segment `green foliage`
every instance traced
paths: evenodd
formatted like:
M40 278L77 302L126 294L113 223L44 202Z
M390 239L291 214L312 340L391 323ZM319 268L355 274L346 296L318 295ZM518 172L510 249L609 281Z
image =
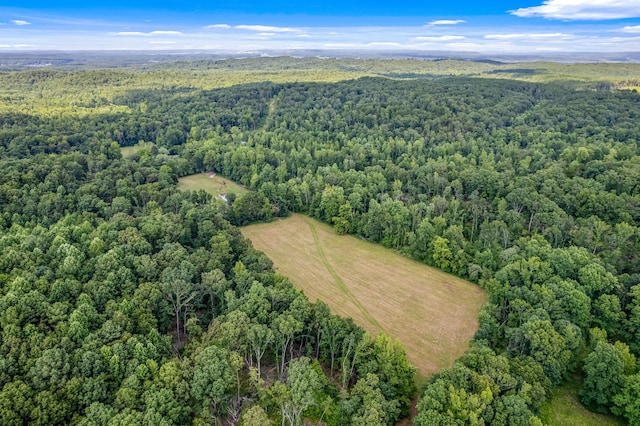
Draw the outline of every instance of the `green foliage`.
M388 401L397 401L397 407L406 417L410 403L410 396L414 394L416 390L414 377L416 369L408 363L404 350L399 342L381 333L375 338L371 344L360 357L356 367L360 375L364 377L370 374L375 375L380 382L376 384L384 396ZM389 408L389 419L396 419L397 413Z
M621 354L614 346L604 342L599 342L594 349L585 360L584 370L586 375L583 387L580 392L581 399L585 404L593 407L598 411L603 412L607 412L607 408L612 404L614 396L619 393L624 381L624 365Z
M191 392L194 399L205 406L211 405L217 411L224 409L224 405L230 394L230 390L234 383L234 376L228 360L229 354L224 348L220 348L216 346L211 346L206 348L196 357L191 388Z
M479 283L490 293L472 350L453 366L430 379L420 403L416 424L540 424L534 414L553 388L578 367L588 329L601 327L591 338L592 350L584 361L583 400L602 411L611 410L635 422L640 320L638 285L640 234L638 93L574 89L572 84L525 83L501 72L489 78L403 79L409 75L517 71L518 65L446 62L273 59L160 65L152 72L95 70L86 72L34 71L0 74L0 295L0 424L175 424L275 420L301 423L304 417L344 424L393 424L414 394L413 372L398 344L383 336L372 340L353 324L306 302L233 227L299 210L331 223L339 233L353 233ZM253 190L228 205L213 205L205 191L175 191L179 176L214 170ZM633 80L634 68L626 65L583 65L570 68L589 81L605 67L612 81ZM334 83L255 83L215 89L251 80L336 80L365 75L392 75L399 79L368 78ZM549 73L518 73L519 77L541 82L567 66L533 63L529 68ZM263 73L291 62L298 68L282 73ZM324 380L314 361L320 361L336 384ZM123 160L120 145L142 147ZM261 406L242 413L249 398ZM258 368L254 383L247 378L254 362ZM265 366L278 372L275 384ZM217 68L217 81L207 67Z
M273 211L268 199L262 194L258 192L249 192L235 202L232 207L234 223L238 225L245 225L252 222L269 220L273 215Z
M240 426L267 426L272 424L267 415L265 411L258 405L254 405L245 412L242 416Z
M0 213L14 222L0 230L0 317L3 333L0 349L0 423L5 424L144 424L237 423L241 418L262 424L279 417L268 401L241 416L247 402L263 392L247 383L248 372L255 362L257 383L263 380L264 366L278 370L286 388L285 414L296 425L306 418L334 417L341 402L336 387L326 378L317 360L339 359L346 335L361 336L363 331L347 320L336 321L331 345L326 346L323 339L309 340L309 336L321 336L322 325L314 318L315 307L284 279L273 272L271 262L244 240L238 230L224 218L235 220L234 212L198 192L177 192L170 167L142 159L127 162L116 156L96 166L94 154L50 154L18 159L0 157L0 163L37 170L39 174L74 170L65 163L71 159L79 165L74 175L41 190L63 195L68 191L91 192L106 205L88 209L83 199L67 195L66 208L57 216L43 216L29 208L26 194L2 204ZM274 211L266 196L252 192L238 211L242 220L267 219ZM89 152L93 141L78 144ZM398 392L393 398L408 400L409 396ZM359 377L351 360L353 381ZM395 355L407 362L399 348ZM300 357L306 352L315 358Z
M636 374L625 377L621 390L613 398L614 405L612 411L616 414L626 418L629 424L637 424L640 420L640 374Z
M397 412L398 408L394 401L390 402L386 400L379 387L379 379L374 373L367 373L366 377L360 378L352 390L348 401L347 410L353 410L353 426L364 426L368 425L377 426L383 426L389 424L394 417L393 413Z

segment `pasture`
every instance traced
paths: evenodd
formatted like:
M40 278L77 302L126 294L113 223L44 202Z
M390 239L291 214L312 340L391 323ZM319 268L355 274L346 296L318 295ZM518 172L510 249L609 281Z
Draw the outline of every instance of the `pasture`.
M400 340L406 350L409 361L418 368L419 373L426 377L445 367L451 366L455 360L464 353L478 326L479 311L487 297L481 288L461 279L407 258L381 246L350 236L338 236L331 227L305 216L295 214L289 218L268 223L252 225L242 228L243 234L253 242L254 247L266 253L273 261L277 271L286 276L313 301L320 299L329 305L334 313L352 318L373 335L383 332Z

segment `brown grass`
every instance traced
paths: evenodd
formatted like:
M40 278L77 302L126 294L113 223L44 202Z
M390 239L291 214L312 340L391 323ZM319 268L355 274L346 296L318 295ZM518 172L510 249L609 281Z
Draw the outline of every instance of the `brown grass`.
M294 215L290 218L270 223L253 225L241 229L243 234L251 240L256 248L265 252L273 261L278 272L286 276L313 301L319 299L328 304L335 313L352 318L371 333L376 334L381 331L400 340L406 349L409 360L425 377L451 364L465 351L477 328L479 310L486 300L486 295L480 288L461 279L401 256L381 246L350 236L339 236L328 226L302 215Z
M246 188L230 180L218 175L212 176L206 172L183 177L178 179L177 189L185 191L186 190L196 191L201 189L211 194L216 198L221 194L232 193L240 196L248 191Z

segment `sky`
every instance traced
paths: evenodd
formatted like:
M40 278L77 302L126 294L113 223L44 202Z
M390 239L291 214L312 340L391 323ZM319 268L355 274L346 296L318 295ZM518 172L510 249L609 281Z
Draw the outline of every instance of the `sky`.
M32 50L190 50L237 53L270 50L299 50L440 51L516 54L540 54L558 52L640 52L640 0L575 0L433 1L328 0L311 2L288 0L207 0L182 1L168 0L113 0L108 2L44 0L3 0L0 6L0 52Z

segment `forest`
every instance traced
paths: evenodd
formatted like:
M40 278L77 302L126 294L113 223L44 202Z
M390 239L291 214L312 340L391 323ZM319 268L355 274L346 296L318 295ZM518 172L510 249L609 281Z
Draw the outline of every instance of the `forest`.
M305 420L328 425L392 425L408 415L411 398L419 396L415 425L542 425L538 412L556 387L577 375L583 378L579 399L593 411L615 415L633 425L640 422L640 233L640 97L635 91L617 90L608 83L586 86L564 81L516 81L507 76L406 78L365 77L336 81L322 69L316 81L286 82L257 81L216 88L201 87L208 71L192 83L180 69L168 70L21 71L0 74L0 319L0 423L109 425L142 424L300 424ZM271 261L244 239L236 227L293 213L303 213L331 224L339 234L354 234L476 283L490 296L479 316L480 326L468 351L449 368L439 371L419 392L403 348L392 336L370 336L351 320L333 315L322 302L312 303L272 268ZM229 203L216 202L205 191L177 191L178 177L211 170L252 190ZM119 148L150 141L131 158L123 158Z

